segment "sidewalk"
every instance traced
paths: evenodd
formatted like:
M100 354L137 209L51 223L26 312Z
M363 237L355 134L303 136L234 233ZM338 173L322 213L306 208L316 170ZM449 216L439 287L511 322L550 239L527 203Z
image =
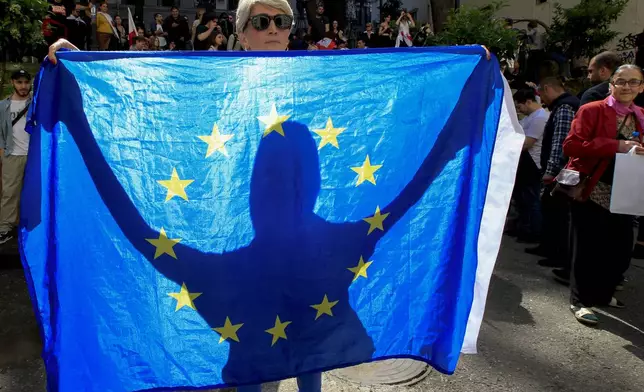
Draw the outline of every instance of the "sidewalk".
M505 238L492 281L485 318L480 335L479 354L463 356L454 376L446 376L433 371L427 379L411 387L361 386L342 381L331 373L324 376L324 392L547 392L620 392L644 390L644 261L635 260L627 274L629 281L624 291L617 296L628 305L624 310L605 309L601 315L601 325L596 328L589 328L577 323L568 309L568 289L550 279L550 270L537 265L538 258L523 253L523 246ZM45 377L40 357L40 346L38 333L21 271L0 271L0 392L44 392ZM264 392L297 392L294 379L264 386Z

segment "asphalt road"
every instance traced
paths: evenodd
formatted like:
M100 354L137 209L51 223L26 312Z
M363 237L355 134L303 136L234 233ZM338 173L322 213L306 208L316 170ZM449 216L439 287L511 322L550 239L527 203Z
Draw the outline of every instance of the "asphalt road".
M392 386L363 386L344 381L331 374L325 374L323 390L327 392L488 392L518 391L523 392L567 391L600 392L644 391L644 262L635 260L628 273L629 283L619 297L628 305L624 310L603 309L600 327L590 328L577 323L568 309L568 289L550 279L550 270L537 265L537 258L523 253L522 247L506 237L493 278L485 317L480 336L479 354L462 357L455 375L446 376L433 371L428 378L410 387ZM45 378L40 354L40 342L22 272L21 270L0 270L0 392L44 392ZM264 386L264 392L296 392L293 379Z

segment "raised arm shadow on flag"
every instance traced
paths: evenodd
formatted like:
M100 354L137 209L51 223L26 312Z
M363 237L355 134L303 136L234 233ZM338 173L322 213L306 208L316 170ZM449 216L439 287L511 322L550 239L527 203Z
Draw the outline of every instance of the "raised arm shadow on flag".
M380 51L341 55L287 53L273 54L226 53L168 54L61 53L59 66L44 65L39 77L22 211L23 262L45 342L44 357L50 391L133 391L163 388L201 388L252 384L393 357L422 359L448 375L454 371L464 340L477 280L478 242L503 105L504 85L497 65L476 48L441 48L420 50Z

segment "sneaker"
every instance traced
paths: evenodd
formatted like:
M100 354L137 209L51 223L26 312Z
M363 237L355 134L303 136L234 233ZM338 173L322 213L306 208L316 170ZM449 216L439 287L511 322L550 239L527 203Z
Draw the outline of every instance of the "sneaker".
M11 230L6 232L0 233L0 244L3 244L15 238L15 231Z
M552 271L553 277L556 281L563 284L567 286L570 284L570 271L569 271L562 269L553 269Z
M581 307L573 305L570 305L570 309L573 314L578 321L583 324L591 326L598 325L599 319L595 313L589 308L585 307Z

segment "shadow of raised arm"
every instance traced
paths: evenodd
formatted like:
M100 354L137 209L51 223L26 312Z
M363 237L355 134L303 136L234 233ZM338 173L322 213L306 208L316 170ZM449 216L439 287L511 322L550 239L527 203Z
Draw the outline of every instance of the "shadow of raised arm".
M468 94L477 98L484 96L484 102L475 101L486 108L494 102L494 86L497 80L493 77L483 81L476 78L485 73L476 69L480 67L492 67L490 62L482 57L474 71L465 84L460 97L443 129L438 131L438 136L434 144L412 179L395 198L381 212L390 214L387 220L384 231L375 231L369 239L377 241L383 236L421 199L431 184L444 169L449 162L453 160L462 149L468 146L476 146L478 142L474 138L482 139L481 134L473 134L466 131L470 130L479 130L485 121L485 110L471 110L472 99L467 99ZM423 129L418 132L437 132Z
M197 269L195 264L210 260L218 255L204 253L188 246L178 243L172 248L181 262L166 254L155 257L155 247L146 239L158 239L160 235L159 231L150 227L126 192L104 156L95 138L84 112L82 96L78 84L70 71L61 64L48 72L57 72L57 82L66 87L58 101L71 106L58 111L57 103L52 104L52 111L57 111L58 116L42 116L45 120L49 117L57 117L59 122L64 124L72 137L101 198L120 229L128 240L136 249L142 255L153 264L156 269L168 278L180 284L186 278L186 274L192 277ZM44 129L53 130L56 124L42 124Z

